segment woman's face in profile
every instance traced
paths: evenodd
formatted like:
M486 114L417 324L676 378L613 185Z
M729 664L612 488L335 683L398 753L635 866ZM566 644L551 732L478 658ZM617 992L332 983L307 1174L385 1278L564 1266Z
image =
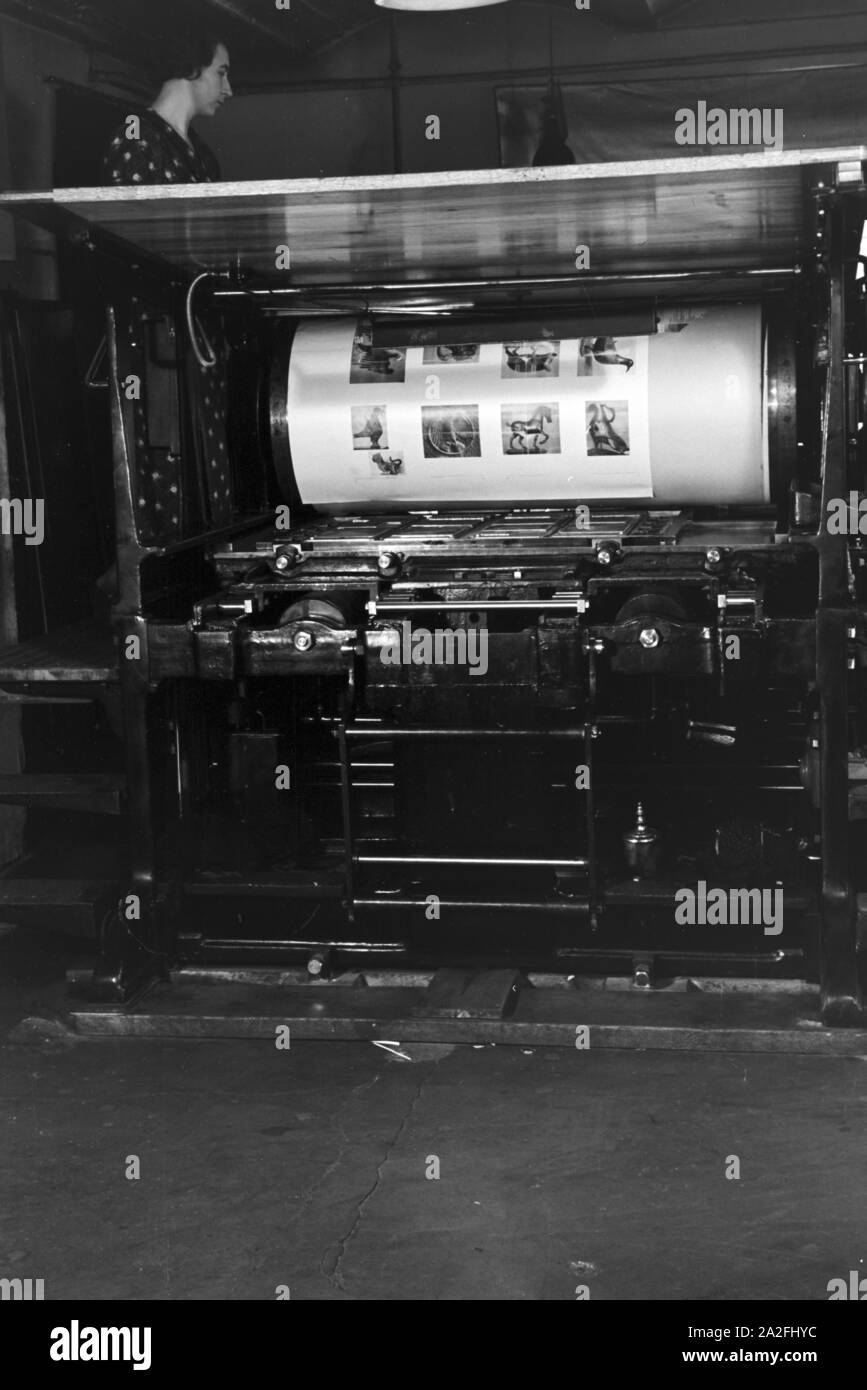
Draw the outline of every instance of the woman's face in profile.
M211 64L191 81L196 107L196 115L214 116L222 104L233 96L229 80L229 56L224 44L217 44Z

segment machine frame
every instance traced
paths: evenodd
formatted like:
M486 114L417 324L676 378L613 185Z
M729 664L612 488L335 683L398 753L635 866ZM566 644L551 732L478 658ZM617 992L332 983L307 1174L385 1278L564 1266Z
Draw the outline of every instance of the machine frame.
M864 371L867 343L861 238L865 215L864 150L852 149L569 168L163 189L59 191L50 195L4 195L0 205L74 239L99 265L109 304L107 338L117 544L117 594L112 617L114 658L64 673L67 682L117 682L123 710L129 860L117 908L106 913L89 995L113 1005L134 1003L175 966L319 961L319 968L388 960L435 967L436 953L412 947L412 933L369 931L365 923L425 912L428 894L405 886L420 869L559 871L563 893L530 902L508 893L442 895L440 908L457 916L581 920L589 934L573 949L556 940L546 959L558 969L623 974L639 983L697 972L816 980L826 1027L856 1027L864 1022L866 886L861 880L865 631L863 538L830 534L823 522L834 499L864 494ZM782 335L775 382L773 456L787 461L787 485L764 515L647 506L596 509L579 535L571 508L470 509L416 517L319 518L297 506L275 423L284 404L286 317L325 312L367 314L383 341L448 342L528 324L545 336L557 321L590 333L673 302L745 298L780 305L796 292L800 338ZM671 887L597 881L596 741L618 716L596 706L601 661L622 674L694 673L726 697L738 683L795 678L815 693L815 711L800 783L816 809L819 842L806 845L804 877L786 901L804 920L803 945L793 952L688 948L659 934ZM341 840L330 867L207 880L185 864L184 822L190 820L198 700L202 683L227 690L274 678L342 688L328 709L336 748ZM354 750L370 744L486 739L505 743L562 741L592 771L573 851L548 855L376 853L359 843ZM260 470L227 524L209 526L187 476L189 531L167 541L143 535L136 509L136 415L123 383L149 372L170 401L168 431L183 471L193 454L183 300L193 274L205 273L232 339L235 389L248 401L237 428L274 467ZM521 728L506 701L500 723L431 720L423 691L403 691L405 720L361 714L357 688L391 622L439 611L460 623L479 610L513 623L503 647L513 689L546 690L541 721ZM595 618L597 595L663 585L678 569L718 606L715 624L661 607L652 620L665 639L658 651L635 641L647 615ZM277 903L293 920L283 935L212 938L186 925L191 901L228 895ZM816 612L769 617L749 557L777 557L786 548L816 570ZM19 647L0 654L0 684L35 695L58 670ZM252 786L277 745L247 729L235 738L239 788ZM649 945L606 944L599 920L628 907L650 925ZM485 944L448 961L467 969L525 961L526 945L485 960ZM405 312L443 295L457 302L443 322ZM734 633L749 653L736 678L725 665L724 643ZM563 271L577 241L591 246L592 272ZM310 902L328 918L315 935L294 929ZM349 589L364 599L351 621L328 601ZM279 599L309 605L283 622L265 621ZM370 888L370 874L404 874L403 888ZM466 693L445 692L441 710L461 710ZM140 904L133 929L123 911L132 896ZM575 682L581 701L562 698L564 679ZM288 252L288 273L274 270L274 252ZM140 339L141 305L153 337ZM441 227L427 244L419 226ZM289 529L274 519L288 505Z

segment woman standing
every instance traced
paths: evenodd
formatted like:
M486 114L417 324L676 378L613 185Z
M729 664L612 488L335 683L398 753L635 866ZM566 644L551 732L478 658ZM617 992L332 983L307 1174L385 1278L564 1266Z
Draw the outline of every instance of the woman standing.
M213 182L220 179L219 165L212 152L191 127L191 122L199 117L213 117L232 94L229 78L229 56L225 45L214 36L203 34L194 40L178 44L167 60L164 79L158 95L150 107L128 116L110 144L104 162L107 183L118 185Z

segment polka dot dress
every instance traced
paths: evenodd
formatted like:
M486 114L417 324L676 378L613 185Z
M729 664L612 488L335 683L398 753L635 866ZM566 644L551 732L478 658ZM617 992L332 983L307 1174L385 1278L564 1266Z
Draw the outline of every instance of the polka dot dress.
M193 183L219 181L220 171L214 154L192 129L188 132L189 143L153 110L130 112L111 142L103 162L105 181L108 185L140 185L166 183Z
M227 355L222 327L216 314L198 315L217 358L216 366L204 371L188 348L186 362L198 486L187 496L183 484L191 485L191 471L174 451L149 445L146 400L134 401L134 502L138 533L144 543L166 542L200 530L229 524L234 517L234 490L227 445L226 414ZM188 143L156 113L149 110L136 113L138 138L129 138L129 131L136 129L127 118L113 139L103 162L107 185L141 185L210 182L220 180L219 166L211 150L190 130ZM147 389L146 349L147 339L146 309L137 299L132 301L131 340L138 360L135 369Z
M226 401L227 364L222 329L215 314L204 320L205 330L218 362L211 370L203 370L198 363L194 364L197 381L195 396L196 421L199 440L200 457L205 461L209 520L211 526L222 526L231 523L234 513L234 492L227 445Z

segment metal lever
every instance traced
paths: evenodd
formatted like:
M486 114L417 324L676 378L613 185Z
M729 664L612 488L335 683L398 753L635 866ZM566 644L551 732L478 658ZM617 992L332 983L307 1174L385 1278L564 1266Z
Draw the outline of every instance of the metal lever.
M370 600L367 605L368 614L373 617L380 613L403 612L458 611L470 610L483 611L517 611L521 610L583 612L586 605L584 596L576 596L570 599L526 600L459 599L443 601L389 600Z
M107 340L104 334L98 345L85 374L84 384L87 389L107 389L109 384L107 370L103 379L97 378L97 372L104 367L107 361Z

